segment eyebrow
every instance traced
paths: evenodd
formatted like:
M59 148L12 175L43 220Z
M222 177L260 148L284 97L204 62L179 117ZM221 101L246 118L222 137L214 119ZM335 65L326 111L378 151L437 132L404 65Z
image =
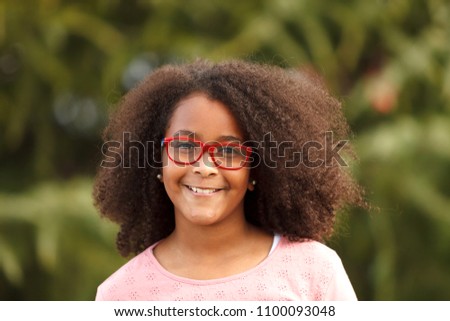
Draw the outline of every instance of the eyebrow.
M231 135L221 135L223 136L219 136L215 141L232 141L241 142L242 140L241 138ZM187 130L183 129L178 131L172 136L181 136L185 135L189 137L193 137L197 136L196 133L189 130Z
M225 136L221 136L216 140L221 141L235 141L239 142L243 139L234 136L228 135L223 135Z

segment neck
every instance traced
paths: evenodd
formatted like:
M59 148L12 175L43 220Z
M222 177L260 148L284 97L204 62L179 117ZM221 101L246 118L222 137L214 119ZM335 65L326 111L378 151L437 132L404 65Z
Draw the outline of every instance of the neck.
M197 256L203 256L216 255L219 253L225 253L237 249L247 241L258 234L257 229L247 222L243 216L218 224L203 226L194 225L182 220L177 220L175 230L167 239L175 248L184 253L195 254Z
M244 215L239 215L221 222L211 225L204 225L192 224L182 218L176 219L176 227L173 233L159 243L153 251L156 258L163 267L170 272L180 276L195 279L214 279L243 272L259 264L267 255L273 240L271 235L246 222Z

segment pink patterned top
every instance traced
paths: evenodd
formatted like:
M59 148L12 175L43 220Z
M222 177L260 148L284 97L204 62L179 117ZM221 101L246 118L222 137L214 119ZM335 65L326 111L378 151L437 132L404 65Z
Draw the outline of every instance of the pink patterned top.
M275 301L292 300L357 300L355 293L338 255L328 247L316 241L292 242L282 237L275 249L268 257L255 267L245 272L227 277L208 280L197 280L180 277L173 274L164 269L155 258L152 251L156 243L132 259L113 274L98 287L96 300L162 300L166 301L229 300Z

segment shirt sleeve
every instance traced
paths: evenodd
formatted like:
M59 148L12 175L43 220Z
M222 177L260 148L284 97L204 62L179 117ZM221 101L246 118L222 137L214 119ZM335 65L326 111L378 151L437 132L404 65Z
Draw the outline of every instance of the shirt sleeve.
M96 301L105 301L105 299L103 295L103 290L102 292L100 285L97 289L95 300Z
M324 300L329 301L356 301L358 300L355 292L347 274L340 258L336 256L335 268L335 272L333 276L325 293Z

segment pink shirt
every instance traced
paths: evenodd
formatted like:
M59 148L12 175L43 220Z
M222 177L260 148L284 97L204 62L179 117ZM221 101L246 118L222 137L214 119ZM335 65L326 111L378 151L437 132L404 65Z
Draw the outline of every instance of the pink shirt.
M333 250L316 241L298 242L291 242L283 236L275 249L268 257L255 267L245 272L223 278L208 280L195 280L177 276L164 269L156 259L153 253L154 244L132 259L113 274L98 287L96 300L162 300L166 301L229 300L275 301L290 300L356 300L357 298L339 257Z

